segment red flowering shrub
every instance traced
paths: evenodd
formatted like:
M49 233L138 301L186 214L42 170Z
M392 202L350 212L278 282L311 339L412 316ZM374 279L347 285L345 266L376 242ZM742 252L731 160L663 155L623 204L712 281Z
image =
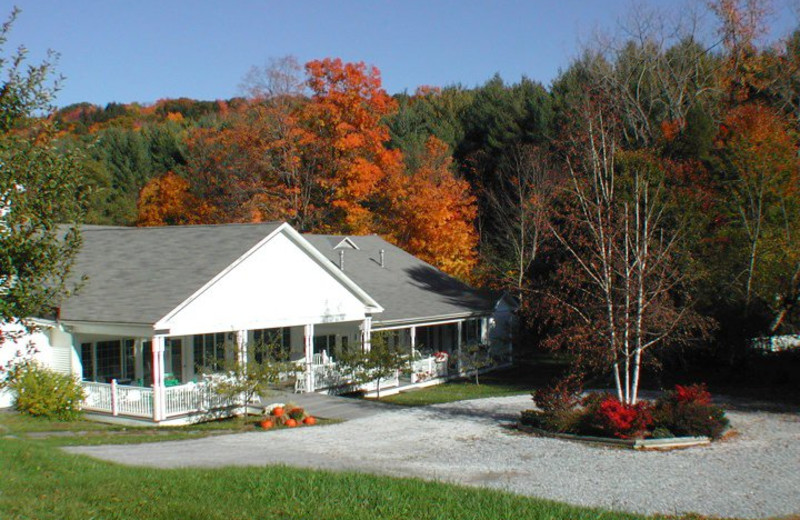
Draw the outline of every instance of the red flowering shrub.
M676 403L689 403L701 405L711 405L711 395L708 391L705 384L694 384L687 386L677 385L675 386L673 398Z
M581 399L580 388L572 381L566 380L533 393L538 409L523 411L520 423L553 432L621 438L664 438L678 436L705 436L718 440L729 424L723 409L711 403L711 396L704 384L698 384L683 386L679 385L664 394L654 404L643 400L634 405L628 405L621 402L613 395L605 393L590 393Z
M649 426L654 422L649 403L641 401L635 405L626 405L613 396L608 396L600 402L593 412L592 423L605 434L620 438L643 437Z

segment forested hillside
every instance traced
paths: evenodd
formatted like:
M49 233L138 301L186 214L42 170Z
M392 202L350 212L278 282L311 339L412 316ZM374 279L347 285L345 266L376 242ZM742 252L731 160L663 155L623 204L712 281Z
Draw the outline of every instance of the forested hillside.
M547 87L528 77L511 84L496 76L476 88L420 86L414 93L387 95L376 67L326 58L301 65L289 57L252 70L244 80L241 98L213 101L170 99L150 105L74 105L57 110L58 146L80 152L93 203L86 221L99 224L158 225L286 220L301 231L352 234L377 233L456 276L513 293L521 302L531 338L581 356L600 338L637 343L642 349L694 344L725 345L713 354L732 362L750 337L796 331L800 321L800 181L798 177L798 134L800 118L800 31L781 41L763 41L765 18L761 3L720 0L711 4L717 31L699 35L688 18L673 23L645 14L616 36L593 42Z

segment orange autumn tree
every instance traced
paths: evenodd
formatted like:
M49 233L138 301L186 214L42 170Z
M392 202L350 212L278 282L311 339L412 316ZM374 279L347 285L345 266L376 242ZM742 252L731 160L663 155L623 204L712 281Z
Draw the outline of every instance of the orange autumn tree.
M732 221L737 223L738 238L742 240L742 291L746 308L757 298L768 306L773 316L771 332L776 332L788 314L796 308L800 290L800 254L797 249L797 240L800 235L800 164L796 139L790 130L790 123L776 110L759 104L752 103L740 106L730 111L725 119L718 144L720 158L727 177L724 181L723 197L728 206Z
M402 163L401 152L390 150L385 146L389 139L389 131L381 119L396 110L397 104L381 87L380 73L376 67L368 67L363 63L343 63L339 58L310 61L305 67L308 77L307 83L312 93L311 101L304 105L299 115L299 120L303 133L304 160L312 165L329 212L321 228L326 231L360 234L374 232L378 227L375 216L370 210L371 201L376 195L379 185L388 173L399 170Z
M432 135L426 142L425 153L417 170L409 173L393 174L386 183L391 208L386 214L387 238L420 258L450 274L462 278L468 278L476 263L477 234L473 223L477 215L476 198L471 194L469 185L465 180L456 178L452 171L452 158L447 145Z
M207 204L193 195L190 191L190 186L187 180L172 172L169 172L161 176L151 179L141 190L138 201L138 226L149 226L194 224L201 223L208 212Z
M194 129L189 140L189 156L185 174L191 186L176 186L176 193L193 193L207 203L200 214L193 215L194 221L211 223L284 220L303 232L354 234L378 233L452 275L467 277L476 261L475 202L465 181L455 178L451 170L452 159L446 144L432 137L418 166L409 171L400 151L388 148L389 131L384 119L396 109L396 102L382 89L379 70L361 63L345 63L337 59L326 59L306 64L306 85L312 95L305 98L299 90L275 93L274 88L260 89L245 104L225 114L215 127ZM166 218L150 205L140 205L143 222L161 222ZM157 192L167 206L180 204ZM280 78L285 80L288 68L283 65Z
M312 198L316 190L312 172L303 161L299 143L300 136L294 114L281 103L269 99L251 103L230 114L220 129L198 129L193 132L189 144L189 163L187 168L196 192L213 202L215 210L210 217L210 222L254 222L272 220L285 220L303 232L312 229L320 219L316 212Z
M718 71L720 87L726 93L731 104L743 102L765 91L772 80L766 72L774 64L775 56L771 53L759 52L757 45L758 39L768 32L767 20L771 12L771 0L711 0L708 5L719 21L717 32L721 39L726 51Z

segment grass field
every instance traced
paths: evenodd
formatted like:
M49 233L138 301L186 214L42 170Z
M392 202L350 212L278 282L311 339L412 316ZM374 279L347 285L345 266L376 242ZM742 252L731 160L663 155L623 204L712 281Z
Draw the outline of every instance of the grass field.
M233 418L184 426L168 427L140 426L136 427L105 424L87 420L81 420L65 422L32 417L14 412L0 412L0 436L18 437L35 441L39 444L57 446L139 443L148 442L180 440L210 436L244 432L259 429L256 424L261 417ZM337 421L320 419L317 424L329 424Z
M0 437L0 459L3 473L0 479L0 508L2 519L127 519L136 518L159 519L276 519L305 518L318 520L333 519L488 519L631 519L644 517L575 507L498 492L409 479L399 479L351 473L336 473L281 467L162 470L121 466L63 452L52 445L29 439Z
M158 440L173 440L254 430L251 420L236 419L177 428L135 428L106 425L87 421L61 422L33 418L3 411L0 416L0 516L3 520L40 519L76 520L99 519L250 519L377 520L384 519L413 520L600 519L646 519L642 516L583 508L501 492L411 479L401 479L346 472L338 473L277 466L241 468L163 470L118 465L64 452L58 447L66 445L110 443L134 443ZM529 383L522 374L488 376L479 387L463 382L430 389L422 401L439 402L456 399L527 392Z

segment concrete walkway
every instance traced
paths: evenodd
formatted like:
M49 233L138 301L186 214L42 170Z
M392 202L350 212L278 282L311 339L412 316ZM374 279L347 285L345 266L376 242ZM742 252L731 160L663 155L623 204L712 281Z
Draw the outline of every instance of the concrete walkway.
M280 392L261 397L262 407L275 403L292 403L303 408L310 414L316 417L328 419L347 420L366 418L382 412L397 409L396 406L378 402L316 393L296 393Z

